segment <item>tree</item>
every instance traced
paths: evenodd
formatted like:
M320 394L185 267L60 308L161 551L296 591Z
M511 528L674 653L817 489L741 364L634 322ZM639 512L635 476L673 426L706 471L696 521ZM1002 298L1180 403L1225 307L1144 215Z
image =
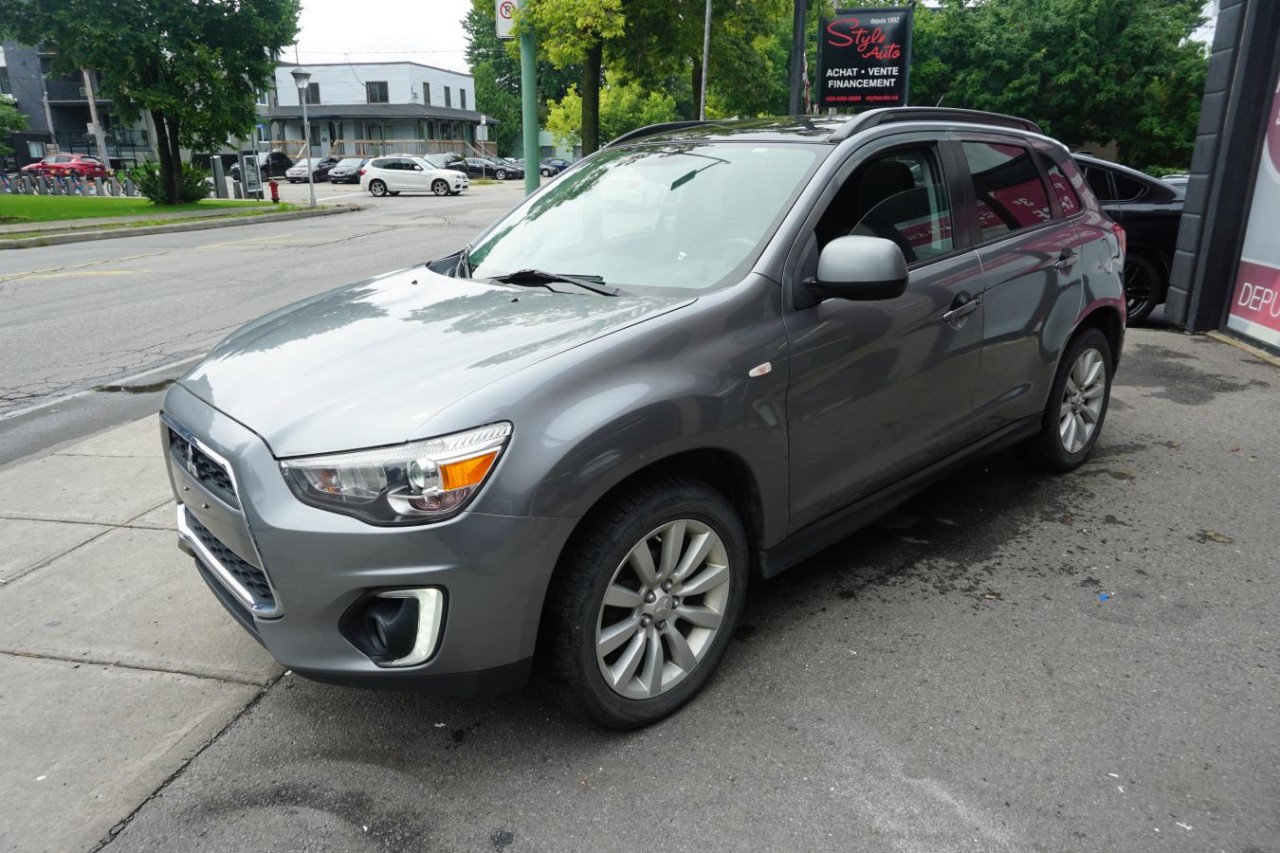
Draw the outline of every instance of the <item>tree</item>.
M95 69L101 75L100 96L113 101L117 113L127 121L148 114L154 122L165 203L177 203L181 194L180 146L217 149L231 136L244 135L255 122L255 91L267 86L282 48L295 39L300 0L135 0L126 4L109 0L0 0L0 18L20 41L55 50L55 69L67 73L83 68Z
M668 92L649 91L634 81L625 81L619 72L606 72L606 82L600 91L600 131L602 138L613 139L631 130L651 124L673 121L678 118L676 98ZM548 101L547 127L561 145L569 145L581 136L582 106L576 87L572 87L560 101Z
M602 80L604 43L622 38L625 32L624 0L528 0L517 15L517 33L521 28L533 26L540 49L557 69L576 67L582 69L578 90L581 100L581 132L582 154L591 154L600 147L600 89Z
M1071 146L1116 141L1126 161L1138 165L1186 165L1190 158L1207 66L1205 49L1188 38L1201 23L1202 0L1131 0L1121 8L1106 0L985 0L979 3L949 0L940 8L917 7L911 99L916 103L990 110L1026 116Z
M25 129L27 125L26 117L19 111L10 96L0 95L0 156L6 156L13 153L13 149L7 144L7 138L12 132Z
M517 151L522 147L522 121L521 78L517 40L504 41L497 38L495 24L495 4L489 0L473 0L473 6L462 23L468 35L467 59L475 81L477 109L496 119L495 139L499 153ZM537 62L536 71L540 102L544 99L558 100L564 96L578 75L576 69L557 69L544 57ZM540 123L545 116L540 109Z

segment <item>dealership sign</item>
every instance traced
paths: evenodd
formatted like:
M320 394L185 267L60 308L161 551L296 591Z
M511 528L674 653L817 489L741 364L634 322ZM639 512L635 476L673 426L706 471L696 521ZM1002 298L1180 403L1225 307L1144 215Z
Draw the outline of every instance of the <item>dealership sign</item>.
M1280 74L1278 76L1256 179L1254 193L1239 264L1227 325L1231 330L1280 349L1280 243L1275 224L1280 218Z
M835 18L820 22L818 102L819 107L872 107L903 106L907 104L913 16L912 7L837 10Z

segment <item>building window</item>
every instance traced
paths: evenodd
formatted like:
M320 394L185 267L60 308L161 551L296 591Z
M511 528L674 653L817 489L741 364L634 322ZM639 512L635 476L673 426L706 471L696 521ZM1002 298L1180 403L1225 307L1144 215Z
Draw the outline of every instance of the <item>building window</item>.
M423 104L428 106L431 104L430 85L427 81L422 82Z
M451 107L452 105L451 89L449 86L445 86L444 89L445 107Z
M366 82L367 103L388 103L388 90L386 81L373 81L371 82Z
M305 102L309 105L320 104L320 91L318 83L310 83L305 91Z
M0 94L4 94L7 95L12 94L8 70L6 66L0 66Z
M267 94L265 90L261 89L256 90L256 102L258 105L265 106L268 104Z
M467 110L467 94L465 89L459 89L460 105L460 109Z

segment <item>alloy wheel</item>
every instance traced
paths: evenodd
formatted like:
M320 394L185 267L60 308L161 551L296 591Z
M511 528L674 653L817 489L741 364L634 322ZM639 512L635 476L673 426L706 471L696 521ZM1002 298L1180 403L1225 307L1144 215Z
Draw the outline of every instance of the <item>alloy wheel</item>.
M652 531L633 547L615 571L607 587L598 613L595 636L596 656L601 676L614 692L630 699L651 699L669 691L687 677L707 653L719 631L729 602L731 579L727 550L719 535L710 526L692 519L677 519Z
M1101 418L1105 404L1107 376L1105 357L1096 348L1087 348L1081 352L1069 372L1064 388L1060 411L1059 433L1063 448L1069 453L1077 453L1087 445Z

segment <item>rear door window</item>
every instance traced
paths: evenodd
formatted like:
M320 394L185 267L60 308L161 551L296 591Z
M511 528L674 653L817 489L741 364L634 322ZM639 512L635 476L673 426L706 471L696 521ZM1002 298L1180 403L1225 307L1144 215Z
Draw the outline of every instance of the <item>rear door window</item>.
M1062 216L1068 218L1080 212L1081 208L1081 203L1070 179L1064 171L1047 153L1037 150L1036 154L1049 181L1050 188L1053 196L1056 200Z
M1028 149L1019 144L1007 143L964 141L962 147L975 188L978 223L983 242L1048 221L1052 218L1047 190L1039 170Z

